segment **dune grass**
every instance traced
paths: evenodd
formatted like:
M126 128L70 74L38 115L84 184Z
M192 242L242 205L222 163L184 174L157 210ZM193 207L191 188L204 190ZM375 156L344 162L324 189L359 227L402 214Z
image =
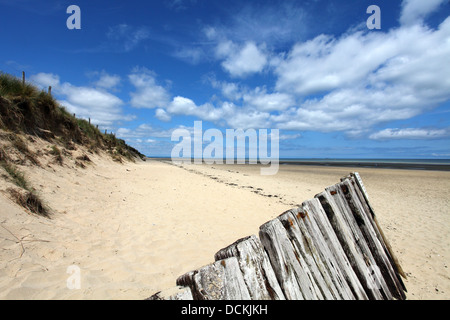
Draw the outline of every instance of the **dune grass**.
M14 201L21 206L38 215L50 218L50 210L31 187L24 174L14 165L8 162L2 154L2 149L0 149L0 166L5 170L9 177L9 179L20 189L8 188L7 190L11 196Z
M12 182L19 187L28 191L30 191L28 183L24 176L24 175L17 167L12 164L7 162L8 161L0 160L0 165L8 174Z
M8 191L15 202L21 206L38 215L48 218L50 217L50 211L44 204L38 195L31 191L22 192L16 189L10 188L6 191Z
M20 135L37 136L52 143L50 153L54 156L57 163L63 165L64 154L57 145L63 146L63 151L74 150L76 144L86 146L91 152L106 151L114 161L123 163L123 158L132 161L137 158L145 159L144 155L137 150L127 145L124 140L118 139L115 135L102 133L98 128L84 119L79 119L67 111L65 107L60 105L53 96L28 83L23 84L22 80L0 71L0 128L7 132L7 136L11 146L20 153L34 165L39 165L37 158L28 148L27 143ZM4 169L10 179L20 190L9 188L12 198L19 204L37 214L47 216L49 211L31 187L25 176L11 160L5 151L0 145L0 167ZM78 166L84 166L81 162Z
M91 124L86 120L77 118L72 115L51 96L46 92L40 91L32 85L26 83L24 86L21 80L8 74L0 73L0 127L15 132L21 132L39 136L45 139L50 139L52 135L60 137L65 144L75 143L87 146L94 150L99 149L107 151L113 158L119 156L132 161L136 158L144 159L146 157L135 149L127 145L124 140L118 139L112 134L104 134L95 126Z

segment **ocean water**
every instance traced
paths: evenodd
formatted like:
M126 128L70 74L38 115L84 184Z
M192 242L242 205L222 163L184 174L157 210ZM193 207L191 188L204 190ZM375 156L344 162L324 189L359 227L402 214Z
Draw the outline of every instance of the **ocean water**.
M422 170L431 170L450 171L450 159L375 159L377 158L369 159L360 159L350 158L346 159L340 158L341 159L327 158L279 158L279 165L309 165L322 166L355 167L378 168L405 169ZM155 159L170 161L170 157L151 157ZM245 159L245 163L249 163L249 159ZM223 163L226 164L226 159L223 159ZM195 162L192 158L191 162Z
M286 158L284 159L280 159L280 162L287 162L285 163L294 162L304 162L321 163L325 162L330 163L360 163L362 164L367 163L374 164L372 163L387 164L416 164L439 165L450 165L450 159L374 159L346 159L310 158Z
M361 167L374 168L410 169L419 170L433 170L450 171L450 159L296 159L291 158L287 159L280 159L280 165L308 165L331 166Z

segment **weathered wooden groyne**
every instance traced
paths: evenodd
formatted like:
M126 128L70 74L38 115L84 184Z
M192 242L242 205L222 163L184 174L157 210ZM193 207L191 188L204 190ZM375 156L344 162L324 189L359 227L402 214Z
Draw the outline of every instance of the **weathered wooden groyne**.
M377 221L375 213L369 202L368 194L358 173L352 173L337 184L326 189L301 205L260 226L259 238L255 235L239 240L215 254L215 262L207 266L180 276L176 281L177 287L154 295L149 299L180 300L349 300L366 300L405 299L406 288L401 278L404 274L394 254Z

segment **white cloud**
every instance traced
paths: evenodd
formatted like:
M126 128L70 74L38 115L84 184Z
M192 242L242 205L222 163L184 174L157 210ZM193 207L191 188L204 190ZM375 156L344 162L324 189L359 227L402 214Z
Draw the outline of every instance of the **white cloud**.
M99 109L109 109L114 108L123 104L123 101L116 96L106 91L98 89L87 87L82 87L74 86L68 83L64 83L59 90L66 96L69 101L76 104L87 108L95 105Z
M279 92L271 93L267 93L266 89L262 89L258 87L252 92L245 94L243 97L243 101L248 105L253 107L258 110L263 111L282 111L287 109L295 104L295 100L291 95L284 93L277 93Z
M448 59L450 47L448 40L450 33L450 19L446 19L437 30L431 30L423 26L416 26L399 28L386 33L359 32L345 35L339 39L329 36L321 35L307 42L296 44L285 59L277 59L275 72L278 76L276 88L282 91L288 91L303 95L321 93L336 89L340 89L366 83L370 76L370 85L376 85L381 82L393 80L412 81L410 74L415 72L416 78L425 76L434 80L440 78L435 76L436 72L442 73L447 71L449 67ZM389 74L392 79L386 79ZM396 74L398 79L392 78Z
M421 24L426 17L430 14L435 11L443 4L448 0L403 0L402 5L402 10L400 19L400 23L403 25Z
M65 98L61 103L66 106L69 111L76 113L77 117L86 118L90 117L93 123L101 125L111 125L114 121L123 120L126 118L122 112L123 101L121 99L105 90L88 87L82 87L74 86L69 83L64 83L58 88L57 92L63 95Z
M270 113L266 112L262 112L257 110L248 109L235 107L232 117L227 118L227 124L230 128L239 129L243 129L245 130L250 128L254 129L258 129L271 128L270 117Z
M192 115L197 112L196 111L198 108L195 103L191 100L187 98L179 96L178 96L173 99L173 100L169 106L168 109L169 112L175 114L179 114Z
M190 99L178 96L174 97L172 101L167 108L167 110L170 114L181 115L193 116L197 117L202 120L210 121L215 122L220 120L224 118L227 112L224 109L216 108L210 103L206 103L202 105L198 106Z
M218 81L213 77L208 79L214 88L221 90L221 94L226 98L236 102L242 100L242 102L245 107L255 109L261 111L283 111L296 104L294 96L286 93L275 92L269 93L266 87L257 87L251 90L249 88L238 83L222 81Z
M320 99L308 99L297 108L292 108L280 115L271 117L275 121L280 129L304 131L303 130L324 132L343 131L354 134L357 132L361 134L376 124L395 120L401 120L408 119L419 114L425 107L420 104L414 96L411 88L405 87L397 87L393 88L388 88L384 91L373 90L369 90L362 88L336 90L326 95Z
M100 87L106 89L113 89L118 86L121 80L121 77L117 75L111 75L104 71L100 72L96 72L95 74L99 76L99 78L94 84L98 87Z
M399 43L396 35L388 36L381 34L373 33L365 34L360 32L337 39L331 36L320 35L312 40L295 45L285 60L279 61L275 71L278 76L276 89L287 91L292 91L301 95L306 95L319 93L356 84L365 79L367 75L374 71L389 59L395 56L399 49L399 45L405 45L413 38L412 34L403 39L403 43Z
M243 96L244 92L248 90L244 87L243 87L238 83L222 81L218 81L214 76L208 76L207 78L206 76L206 81L210 83L214 89L220 89L221 93L224 97L233 101L240 100Z
M233 100L238 100L242 98L242 92L238 84L234 83L229 83L225 82L221 84L221 90L223 95L227 98Z
M266 54L264 52L264 48L258 46L253 42L247 42L242 46L237 45L230 41L220 42L216 49L216 55L219 57L223 57L226 59L222 62L222 66L232 77L244 77L254 73L261 72L266 65L268 61Z
M448 17L435 31L421 25L397 28L386 33L359 32L345 35L339 39L323 35L304 43L297 44L286 57L279 58L274 70L278 76L276 88L278 92L295 93L298 99L305 100L298 108L289 108L284 113L270 117L279 128L293 130L309 130L325 132L344 131L351 135L360 135L367 132L375 125L391 121L408 119L429 110L450 99L450 19ZM310 98L310 94L317 94L316 98Z
M38 73L38 74L30 76L30 81L38 86L38 87L47 89L50 85L53 88L57 87L60 83L60 79L59 76L51 73Z
M30 76L31 81L37 85L46 88L51 84L53 94L59 99L58 102L66 108L69 112L74 113L80 118L91 118L92 123L108 127L112 125L115 121L127 121L134 118L130 115L124 115L122 109L124 102L118 97L103 88L97 88L85 86L75 86L68 82L60 83L60 76L50 73L40 73Z
M403 42L404 48L395 57L389 60L378 70L370 76L370 82L375 85L378 84L388 85L390 83L406 86L412 89L412 94L424 104L434 104L450 98L450 80L447 75L450 73L450 18L447 18L440 26L438 30L434 31L421 27L416 26L398 33L400 37L404 39L408 38L405 33L409 33L414 36L415 40L411 39L411 43Z
M449 130L443 129L433 129L413 128L409 128L401 129L395 128L393 129L389 128L370 135L370 139L375 140L401 140L405 139L414 140L428 140L444 138L449 136L450 134Z
M173 130L164 130L155 128L148 124L140 124L137 128L133 129L127 128L118 128L116 135L121 138L126 139L139 139L162 138L170 138Z
M167 122L171 120L171 116L163 109L159 108L155 111L155 117L158 119L162 121Z
M116 133L118 137L123 139L127 139L131 141L137 141L138 139L143 141L147 141L150 139L153 141L158 141L170 139L174 130L181 129L187 129L192 135L194 128L192 127L188 127L181 125L177 127L166 129L156 128L151 125L144 123L133 129L127 128L119 128Z
M194 128L181 125L179 126L167 129L158 128L148 124L144 123L133 129L120 127L116 132L116 136L127 141L128 144L136 148L141 152L149 156L165 156L170 155L175 143L171 141L172 133L178 129L186 129L193 137Z
M131 106L138 108L154 108L158 107L161 108L165 107L168 103L170 99L169 95L166 89L156 83L156 77L155 73L145 68L134 68L133 73L128 76L130 81L135 87L137 89L136 92L130 93L131 97L132 98L130 102Z

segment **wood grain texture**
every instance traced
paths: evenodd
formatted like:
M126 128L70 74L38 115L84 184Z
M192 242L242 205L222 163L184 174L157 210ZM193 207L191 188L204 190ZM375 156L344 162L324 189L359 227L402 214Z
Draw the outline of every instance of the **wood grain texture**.
M252 299L253 300L284 300L285 298L283 293L279 285L274 271L268 257L260 240L255 235L239 240L228 247L223 249L216 253L215 257L216 261L232 257L236 257L238 260L240 268L244 278L245 283Z

